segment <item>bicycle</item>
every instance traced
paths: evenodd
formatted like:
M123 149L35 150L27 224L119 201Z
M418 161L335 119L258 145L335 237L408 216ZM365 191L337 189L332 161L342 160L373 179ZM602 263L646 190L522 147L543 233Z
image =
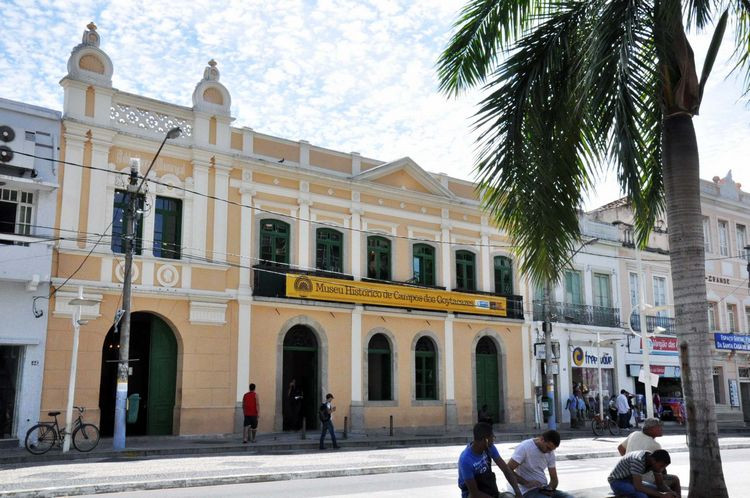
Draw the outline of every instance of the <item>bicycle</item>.
M591 424L593 433L597 436L601 436L607 431L613 436L618 436L620 433L620 429L616 422L614 421L606 414L603 420L600 415L596 414L594 417Z
M40 422L28 430L25 439L25 446L28 451L35 455L40 455L45 453L51 449L55 445L62 447L65 437L67 434L65 428L60 428L58 423L57 416L62 412L56 411L52 411L47 414L55 420L52 422ZM100 433L99 429L96 425L88 423L84 423L82 417L85 408L75 406L79 413L73 424L72 438L72 442L75 449L81 452L88 452L92 450L97 446L100 439Z

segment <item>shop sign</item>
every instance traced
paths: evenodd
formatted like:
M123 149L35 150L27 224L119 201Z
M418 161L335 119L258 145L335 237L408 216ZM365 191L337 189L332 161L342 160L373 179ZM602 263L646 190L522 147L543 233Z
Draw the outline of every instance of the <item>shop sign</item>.
M317 300L421 309L500 316L507 317L507 301L504 297L480 295L431 289L367 282L363 282L294 274L286 274L286 296Z
M729 278L711 275L706 275L706 281L710 283L717 283L726 285L730 285L730 281Z
M740 407L739 391L738 382L736 379L729 379L729 389L730 405L733 407Z
M678 341L676 336L665 336L661 335L648 338L649 348L649 353L654 355L675 356L679 355ZM636 337L629 340L629 353L640 354L642 351L642 339Z
M614 357L612 348L600 348L601 357L597 358L597 348L577 346L572 350L571 355L572 367L591 368L595 368L601 365L601 368L614 368L614 364L613 359Z
M715 343L716 349L743 351L750 351L750 335L741 335L718 333L714 333Z
M651 365L650 366L651 373L666 378L679 378L681 374L681 369L677 366ZM641 375L642 365L638 364L630 364L628 367L630 376L640 378Z

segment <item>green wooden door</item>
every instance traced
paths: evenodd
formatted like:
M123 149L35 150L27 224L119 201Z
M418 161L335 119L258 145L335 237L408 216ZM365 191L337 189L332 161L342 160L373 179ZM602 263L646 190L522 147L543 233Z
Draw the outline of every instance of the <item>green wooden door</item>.
M177 345L171 329L161 320L155 317L151 320L151 336L150 341L148 393L147 408L147 435L172 435L173 412L175 401L177 354Z
M498 358L496 347L490 338L484 336L477 345L476 354L476 375L477 397L477 411L479 411L483 405L487 405L489 413L495 423L502 421L500 415L500 400Z

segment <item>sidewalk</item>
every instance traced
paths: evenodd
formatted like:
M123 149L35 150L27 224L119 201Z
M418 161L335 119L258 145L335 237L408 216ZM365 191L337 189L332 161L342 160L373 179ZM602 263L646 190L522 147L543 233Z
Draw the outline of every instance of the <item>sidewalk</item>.
M441 446L375 449L371 443L365 451L353 445L356 439L342 441L343 450L301 450L298 446L293 450L280 449L289 443L267 441L253 445L222 445L219 453L189 456L178 458L134 458L126 453L113 458L109 452L100 452L85 461L47 463L43 465L13 465L0 472L0 496L54 496L151 489L173 488L327 477L333 477L430 470L453 469L465 444L445 444ZM574 439L564 439L556 454L559 461L617 456L616 446L622 438L602 438L581 437ZM663 447L672 452L687 451L684 435L668 435L659 439ZM750 437L720 437L721 449L750 448ZM509 458L520 438L510 442L501 442L497 445L503 458ZM213 445L214 441L208 440L207 445ZM273 444L275 452L269 452Z

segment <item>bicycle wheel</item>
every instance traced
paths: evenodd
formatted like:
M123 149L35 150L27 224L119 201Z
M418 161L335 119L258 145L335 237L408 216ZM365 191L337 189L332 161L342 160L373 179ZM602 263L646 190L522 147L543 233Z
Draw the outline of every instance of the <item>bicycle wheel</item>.
M591 424L592 430L595 435L595 436L599 436L603 435L604 431L604 427L601 421L594 419Z
M44 454L54 446L57 441L58 436L54 426L48 424L40 423L28 430L25 439L25 446L28 451L33 454L38 455Z
M608 429L611 435L615 436L619 436L620 434L620 428L617 424L617 423L611 420L608 420Z
M92 424L83 424L75 429L72 435L73 446L79 451L86 452L93 450L98 444L100 437L99 428Z

